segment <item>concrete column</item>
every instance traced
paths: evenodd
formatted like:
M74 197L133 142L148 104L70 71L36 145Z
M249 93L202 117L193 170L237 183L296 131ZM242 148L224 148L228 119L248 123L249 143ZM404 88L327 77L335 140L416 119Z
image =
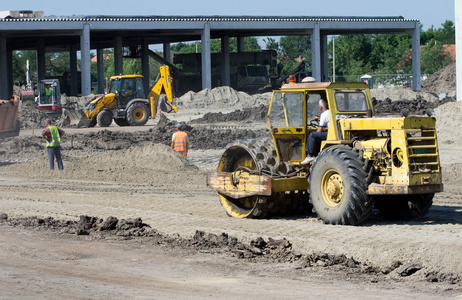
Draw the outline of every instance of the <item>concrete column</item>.
M311 37L312 63L311 61L312 67L312 77L313 77L319 82L322 80L321 75L321 46L320 27L319 23L316 23Z
M78 81L77 60L77 50L78 48L76 44L71 44L69 45L70 49L69 51L70 59L70 94L67 96L77 96L78 94L79 87L78 86L79 81Z
M456 43L456 89L457 101L462 101L462 2L457 0L453 2L455 2L455 21Z
M91 94L91 72L90 42L90 24L84 24L83 26L82 33L80 38L81 60L81 73L82 95L85 96Z
M45 69L45 42L42 38L38 40L37 51L37 83L38 85L38 81L45 79L46 70Z
M97 92L99 94L104 94L105 90L104 70L104 56L103 49L98 47L97 52L97 85L98 83Z
M412 36L412 62L413 84L413 91L417 92L421 91L421 75L420 52L420 29L419 22L417 22L416 21L414 30Z
M8 42L6 46L7 60L7 87L8 95L12 96L13 94L13 87L14 83L13 72L13 51L8 46Z
M203 31L201 36L202 50L201 56L202 60L202 89L207 89L205 88L212 89L211 63L211 59L210 38L210 23L205 23Z
M12 96L9 94L8 81L8 65L7 58L8 60L7 51L7 42L5 37L0 37L0 99L6 100L10 98Z
M323 34L322 36L321 34L321 81L323 82L327 82L329 81L328 64L328 39L327 35Z
M114 75L118 75L123 74L123 50L122 37L118 36L114 38Z
M245 52L245 38L243 37L238 37L237 40L237 51L240 52Z
M141 59L142 75L144 76L143 81L143 85L146 95L148 92L150 87L149 76L149 57L148 53L149 49L149 45L146 39L143 39L141 47Z
M224 36L221 40L221 44L222 60L221 65L222 63L222 72L221 77L223 87L224 86L229 86L231 85L230 80L230 62L229 41L229 36Z
M171 57L170 44L168 43L164 43L163 46L163 57L166 61L171 62Z

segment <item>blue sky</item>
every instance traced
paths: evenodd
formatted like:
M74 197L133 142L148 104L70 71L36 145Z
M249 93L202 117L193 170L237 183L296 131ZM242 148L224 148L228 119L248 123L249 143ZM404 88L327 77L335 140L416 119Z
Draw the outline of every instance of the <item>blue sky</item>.
M264 0L260 1L240 0L191 0L187 1L181 0L154 1L150 0L123 1L117 0L110 1L88 0L63 1L51 0L21 0L2 5L1 10L43 10L46 16L99 15L121 15L136 16L149 15L212 16L216 15L231 16L309 16L317 17L322 16L364 16L368 17L381 16L402 16L407 19L419 19L425 31L432 26L438 28L447 20L455 21L454 2L459 0L354 0L288 0L284 1Z

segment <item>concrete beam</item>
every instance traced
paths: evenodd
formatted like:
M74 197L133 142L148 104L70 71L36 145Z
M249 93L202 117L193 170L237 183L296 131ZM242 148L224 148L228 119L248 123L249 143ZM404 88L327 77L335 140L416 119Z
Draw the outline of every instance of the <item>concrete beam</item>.
M328 67L328 36L324 34L322 35L321 36L321 80L323 82L328 82L329 80Z
M84 24L82 31L80 40L81 58L81 73L82 95L85 96L91 94L91 68L90 45L90 24Z
M123 52L122 37L117 35L114 39L114 74L112 75L118 75L123 74Z
M412 34L412 65L413 81L412 85L413 89L413 91L417 92L421 91L421 74L420 51L420 27L418 21L417 23L416 21L414 30Z
M97 48L97 85L98 85L97 89L97 93L100 94L104 94L105 90L104 65L104 54L103 49L99 48L98 50Z
M221 42L222 62L222 72L221 77L223 87L224 86L229 86L231 85L230 80L230 62L229 41L229 36L225 36L221 38Z
M201 36L202 46L201 59L202 57L202 89L207 89L205 88L212 89L211 63L211 59L210 38L210 23L205 23L203 31Z
M36 56L37 60L36 64L37 66L37 83L41 80L45 79L46 72L45 67L45 43L44 39L40 38L42 39L38 39Z
M12 96L9 94L8 81L8 64L7 45L7 41L5 37L0 37L0 99L6 100L10 98Z
M149 61L149 45L146 39L142 39L141 50L141 64L143 79L143 87L145 91L146 95L148 93L150 86L150 81L149 74L150 76Z
M245 38L243 37L237 37L237 51L240 52L245 52Z
M78 81L77 60L77 53L78 45L74 44L70 44L69 46L70 66L70 95L67 96L77 96L78 94L78 87L79 79Z
M171 56L170 43L164 43L163 46L163 57L166 61L171 62Z
M321 70L321 44L320 27L319 23L316 23L311 37L312 63L311 61L312 67L312 77L314 77L318 83L322 81Z

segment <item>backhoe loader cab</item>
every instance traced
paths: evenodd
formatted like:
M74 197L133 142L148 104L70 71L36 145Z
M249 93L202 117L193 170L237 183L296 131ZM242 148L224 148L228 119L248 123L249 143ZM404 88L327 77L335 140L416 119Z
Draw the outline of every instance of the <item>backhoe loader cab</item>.
M109 88L108 93L90 102L85 109L85 114L90 122L90 127L98 124L102 127L110 126L113 120L120 126L140 126L145 125L150 117L155 118L159 101L161 94L165 94L164 102L161 106L166 112L177 111L174 101L172 79L170 75L168 66L161 66L158 80L146 96L143 86L143 76L139 75L126 75L112 76Z
M324 222L330 224L357 225L366 220L375 206L385 218L396 220L413 220L425 216L431 206L434 194L443 190L436 132L436 119L428 116L399 116L379 118L373 116L373 108L368 85L362 83L290 83L273 92L268 117L272 139L237 141L226 148L221 158L216 172L207 176L207 185L218 191L222 204L229 215L240 218L248 217L263 218L273 215L304 214L311 210ZM330 119L326 140L321 143L321 151L313 162L307 165L300 165L306 155L305 149L309 134L319 128L314 116L321 113L318 107L319 99L326 100L329 107Z

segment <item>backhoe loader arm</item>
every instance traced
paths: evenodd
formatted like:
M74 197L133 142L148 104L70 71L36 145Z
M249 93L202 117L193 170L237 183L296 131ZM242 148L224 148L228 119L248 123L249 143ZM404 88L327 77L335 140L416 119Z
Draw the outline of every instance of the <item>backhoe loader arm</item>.
M178 109L174 104L173 87L173 83L172 85L173 80L170 74L169 66L165 65L166 66L160 66L160 77L151 90L147 96L148 100L150 101L151 107L151 118L155 117L157 113L158 102L163 88L167 97L168 103L176 113Z

